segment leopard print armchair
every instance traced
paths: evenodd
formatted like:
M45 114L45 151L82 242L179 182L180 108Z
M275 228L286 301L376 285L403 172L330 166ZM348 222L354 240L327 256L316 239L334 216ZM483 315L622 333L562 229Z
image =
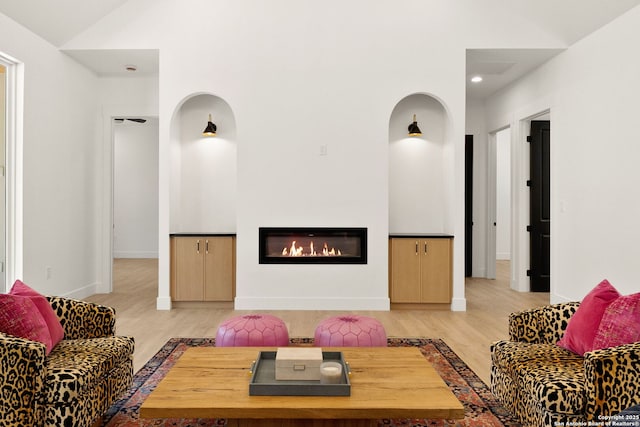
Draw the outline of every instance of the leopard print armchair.
M580 305L577 301L546 306L511 314L509 320L509 340L496 342L491 347L491 389L505 407L518 417L525 426L544 427L558 425L586 425L590 421L598 425L604 425L614 415L633 405L640 404L640 342L585 353L583 357L555 345L562 337L570 319Z
M49 355L45 357L45 346L40 343L0 333L0 427L14 427L45 426L49 427L68 426L81 427L90 426L99 421L108 408L127 391L132 382L134 338L115 336L115 309L88 302L58 297L48 297L50 304L60 319L65 335L64 339L56 345Z

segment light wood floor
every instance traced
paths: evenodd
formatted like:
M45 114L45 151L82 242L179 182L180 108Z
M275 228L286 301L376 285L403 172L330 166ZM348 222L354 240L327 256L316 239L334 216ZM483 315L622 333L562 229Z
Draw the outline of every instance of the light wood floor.
M548 304L549 293L521 293L509 289L509 261L497 261L497 280L477 279L466 279L467 312L453 312L446 310L423 310L360 311L356 313L376 317L384 326L389 337L414 337L441 338L487 383L489 382L490 364L489 346L495 340L507 338L507 319L510 312ZM197 308L179 308L168 311L156 311L157 283L157 259L115 259L114 264L114 292L110 294L98 294L91 296L87 300L114 307L117 313L117 334L135 337L134 370L138 371L171 337L215 337L217 326L228 317L244 312L227 309ZM285 320L291 337L313 337L315 328L319 321L337 313L332 311L267 311Z

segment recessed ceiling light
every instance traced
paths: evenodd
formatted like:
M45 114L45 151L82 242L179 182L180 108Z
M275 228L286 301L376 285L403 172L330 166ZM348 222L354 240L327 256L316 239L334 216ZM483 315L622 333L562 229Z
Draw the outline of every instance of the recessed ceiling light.
M484 79L480 76L474 76L471 78L471 82L476 83L478 83L482 81Z

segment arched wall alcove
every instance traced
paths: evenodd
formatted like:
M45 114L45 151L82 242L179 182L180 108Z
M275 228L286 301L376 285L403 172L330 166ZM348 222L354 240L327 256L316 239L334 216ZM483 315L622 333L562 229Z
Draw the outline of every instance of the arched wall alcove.
M224 99L211 94L200 93L188 96L175 108L170 127L171 164L170 195L171 204L170 227L172 233L189 232L223 232L236 233L236 196L237 162L236 125L232 109ZM201 134L207 125L209 113L217 127L217 137L206 137Z
M399 101L392 111L389 124L389 234L408 233L448 233L452 232L451 207L453 174L451 158L452 145L448 138L450 122L446 109L438 99L426 94L412 94ZM422 136L408 136L408 126L412 121L415 113Z

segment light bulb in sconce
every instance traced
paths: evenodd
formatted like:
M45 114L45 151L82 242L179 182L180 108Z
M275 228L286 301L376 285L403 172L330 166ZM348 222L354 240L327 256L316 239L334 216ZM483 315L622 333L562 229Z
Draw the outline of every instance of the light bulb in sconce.
M416 118L416 116L414 113L413 117L413 121L408 127L408 132L409 136L420 136L423 134L422 133L418 126Z
M217 129L216 125L212 122L212 118L210 113L208 117L208 122L206 127L204 131L203 132L203 136L208 137L215 137Z

